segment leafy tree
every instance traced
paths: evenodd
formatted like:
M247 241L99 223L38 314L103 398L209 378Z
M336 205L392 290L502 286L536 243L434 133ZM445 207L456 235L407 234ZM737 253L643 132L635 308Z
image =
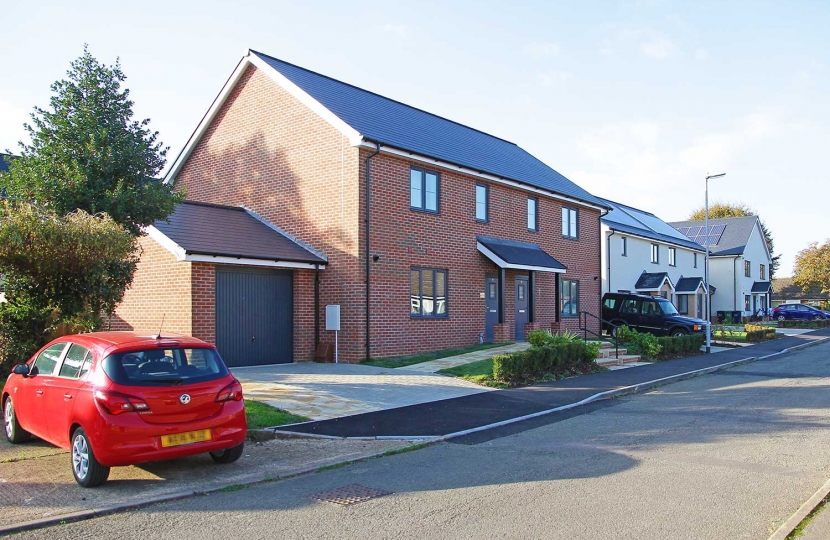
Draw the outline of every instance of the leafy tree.
M709 207L709 219L716 219L754 216L758 217L758 213L752 208L742 203L715 203ZM771 231L761 219L760 226L765 238L771 257L771 262L769 270L769 279L772 280L780 265L780 255L775 255L774 246L774 242ZM705 220L705 207L702 207L690 213L689 220Z
M7 360L6 365L26 358L47 341L56 328L67 325L69 330L90 330L98 324L102 313L111 314L132 280L140 251L136 238L142 234L142 227L169 216L185 195L155 180L164 166L167 149L158 140L158 133L148 130L149 120L135 121L128 90L121 87L126 78L118 61L113 67L97 62L85 45L83 55L72 62L65 78L54 83L48 109L35 107L31 124L24 124L32 144L20 143L21 156L9 161L9 171L0 175L0 185L9 199L0 203L0 274L4 279L6 302L0 305L0 361Z
M158 141L158 133L148 130L149 119L134 120L129 91L120 87L126 78L118 61L113 67L99 63L85 47L83 55L72 62L66 78L53 83L49 109L35 107L31 124L24 125L31 138L31 145L20 143L22 156L10 162L9 172L1 179L10 197L25 201L35 202L61 216L79 209L93 215L104 212L136 236L141 234L141 227L167 217L184 196L172 193L172 187L154 180L164 166L167 149Z
M822 293L830 292L830 240L826 240L825 243L819 246L817 242L812 243L798 253L796 257L794 277L793 280L796 285L800 287L806 292L818 290Z
M24 360L45 342L58 325L67 324L74 330L91 330L99 324L101 313L111 313L122 298L126 287L132 280L138 259L136 239L123 227L106 215L93 216L79 209L63 218L30 204L4 201L0 204L0 270L4 275L7 301L0 305L0 360L9 360L5 365Z

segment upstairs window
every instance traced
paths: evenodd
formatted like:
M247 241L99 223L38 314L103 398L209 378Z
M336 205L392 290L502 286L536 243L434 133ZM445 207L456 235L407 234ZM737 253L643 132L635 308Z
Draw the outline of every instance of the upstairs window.
M676 266L676 248L669 247L669 265L672 266Z
M657 244L651 244L651 263L658 264L659 264L659 245Z
M760 280L763 281L766 279L766 269L764 264L760 264L760 270L759 268L760 276Z
M439 177L438 173L414 167L412 167L410 173L410 203L411 209L416 210L433 213L438 213L439 187Z
M745 276L747 277L751 277L751 262L749 261L745 261Z
M694 268L697 268L698 263L697 260L697 252L693 253L693 260Z
M627 256L627 238L625 237L621 237L621 255L623 256Z
M475 187L475 196L476 200L475 203L476 221L485 223L489 221L488 208L489 191L488 186L481 184L477 184Z
M577 209L562 207L562 237L576 239L577 237Z
M527 224L528 230L534 232L538 231L538 216L537 212L538 200L535 198L528 198L527 203Z

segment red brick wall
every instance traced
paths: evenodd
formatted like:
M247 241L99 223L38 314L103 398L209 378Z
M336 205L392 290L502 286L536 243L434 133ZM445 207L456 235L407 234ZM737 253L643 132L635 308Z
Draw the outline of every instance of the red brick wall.
M599 315L600 281L593 278L600 275L599 246L599 211L579 208L579 240L564 239L561 234L561 201L538 195L538 232L527 231L527 199L530 194L511 187L489 182L489 224L475 221L475 185L482 182L474 177L434 168L440 174L439 215L409 210L409 173L411 165L425 166L412 160L381 154L372 160L372 201L373 207L371 252L380 256L379 262L372 265L372 352L379 357L452 347L476 342L484 327L485 302L483 298L485 274L498 272L496 266L477 251L476 235L488 236L535 243L566 266L567 272L563 278L580 280L580 309ZM414 319L409 316L409 271L411 267L427 267L448 270L448 319ZM547 329L555 319L555 273L536 272L535 322ZM505 332L515 340L515 277L529 274L525 271L507 270L506 275L504 309ZM578 318L562 318L561 329L578 329ZM365 182L361 159L361 185ZM371 151L361 150L362 158Z
M192 335L209 343L216 344L215 284L215 265L210 263L194 262L192 266L191 281L192 295Z
M149 237L142 237L139 241L143 251L131 286L127 290L113 317L108 320L111 330L133 330L142 332L157 333L161 327L162 333L177 333L192 334L191 263L177 261L173 255Z
M333 342L332 334L323 330L325 304L341 304L340 352L346 362L364 358L364 217L365 158L371 151L354 149L339 132L252 66L243 76L177 176L177 187L185 187L190 200L236 205L244 205L328 255L330 265L320 274L321 340ZM440 216L410 211L409 205L409 160L381 154L372 160L372 253L381 257L372 267L372 356L383 357L476 343L484 325L484 275L497 271L493 264L477 252L475 234L535 242L568 267L567 278L580 280L580 308L598 313L599 277L599 212L581 208L579 214L580 240L574 241L561 238L561 202L539 195L540 233L526 231L526 192L495 184L490 184L490 224L475 222L474 177L441 170ZM409 268L414 266L448 269L449 320L409 318ZM300 361L313 353L313 271L295 271L295 358ZM547 328L555 318L554 274L537 273L536 322ZM505 322L512 337L514 325L513 302L515 272L507 272ZM563 319L562 327L575 329L577 319Z

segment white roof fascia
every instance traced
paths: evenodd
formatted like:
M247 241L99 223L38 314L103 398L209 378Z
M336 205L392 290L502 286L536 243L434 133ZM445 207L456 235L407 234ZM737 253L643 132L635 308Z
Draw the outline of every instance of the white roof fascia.
M353 146L358 145L363 138L360 134L304 91L250 51L241 60L217 96L182 150L174 161L163 182L169 184L175 181L176 176L187 159L206 131L249 65L253 65L262 71L271 79L293 96L310 108L347 138Z
M203 262L217 264L223 264L247 266L272 267L278 268L301 269L322 269L323 265L319 264L306 263L246 258L240 258L224 256L203 255L199 254L187 254L184 260L190 262Z
M144 228L144 230L151 239L152 239L175 256L178 261L184 261L186 256L186 252L184 248L167 236L154 226L151 225Z
M245 59L269 76L276 83L290 94L308 107L331 125L344 136L349 140L352 146L358 145L362 140L361 134L337 116L318 101L263 60L249 51L248 55Z
M452 164L437 159L380 144L380 152L424 163L437 167L469 175L525 191L564 201L572 204L597 210L604 214L609 213L607 209L549 191L534 187L511 180ZM376 151L376 144L363 139L357 146Z
M485 246L479 242L477 242L478 250L484 255L501 268L510 269L516 269L532 271L536 271L565 274L567 270L556 269L552 268L527 265L513 264L505 261Z
M249 63L247 57L243 57L228 79L220 92L216 97L182 150L177 156L163 181L164 184L170 184L175 182L176 176L197 144L200 140L233 89L245 71Z
M663 240L659 240L613 228L613 226L603 222L609 229L614 231L617 235L642 239L651 243L664 244L676 247L690 251L705 254L705 248L701 246L697 249L691 248L691 247Z

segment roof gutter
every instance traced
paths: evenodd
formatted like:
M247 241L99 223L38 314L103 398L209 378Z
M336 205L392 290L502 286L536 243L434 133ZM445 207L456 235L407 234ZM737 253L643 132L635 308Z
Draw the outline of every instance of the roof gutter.
M371 253L370 247L371 187L371 159L380 153L380 143L376 141L376 147L374 152L368 156L365 161L366 173L366 190L365 233L366 254L365 265L365 276L366 280L365 289L365 356L366 360L371 359L370 340L370 275Z

